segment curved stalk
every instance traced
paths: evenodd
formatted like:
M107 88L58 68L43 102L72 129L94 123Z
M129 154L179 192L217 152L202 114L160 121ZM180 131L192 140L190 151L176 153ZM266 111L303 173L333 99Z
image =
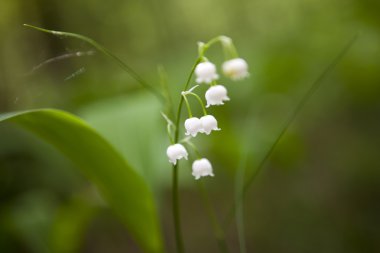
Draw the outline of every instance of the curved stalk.
M205 188L204 187L203 182L199 181L201 182L197 182L199 190L202 196L203 203L205 207L213 228L214 234L216 238L217 242L220 252L224 253L228 253L229 252L227 244L225 238L224 232L215 214L215 210L214 210L212 205L208 194Z
M207 111L206 110L203 102L200 97L196 94L192 92L188 92L188 94L193 95L195 98L196 96L196 98L200 104L201 105L204 116L208 115L207 114Z
M141 85L153 94L162 101L164 100L164 96L156 89L150 85L136 72L119 58L113 54L107 49L94 40L85 36L78 34L67 32L50 30L42 28L27 24L24 24L24 26L43 32L51 34L62 37L70 37L78 39L87 42L99 51L107 56L113 60L125 71L134 79Z
M183 93L182 95L185 102L189 117L190 118L194 117L193 116L191 110L191 108L188 101L186 97L186 94Z
M234 205L231 208L224 222L224 228L226 229L230 223L236 211L237 204L242 202L247 193L248 189L252 184L259 173L263 168L265 164L273 152L275 148L291 124L295 119L299 113L306 103L312 96L322 84L325 77L331 72L347 53L357 39L358 35L356 34L343 48L335 57L327 67L323 71L312 84L309 89L301 99L295 108L290 114L289 118L285 122L279 133L267 151L263 158L257 166L253 173L245 182L242 188L241 193L237 198Z

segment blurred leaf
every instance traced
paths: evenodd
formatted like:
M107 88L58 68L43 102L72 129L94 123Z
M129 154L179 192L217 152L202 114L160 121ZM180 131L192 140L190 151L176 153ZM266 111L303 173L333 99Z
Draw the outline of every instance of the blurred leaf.
M119 153L102 137L82 120L66 112L52 109L41 109L0 115L0 122L5 121L9 121L17 123L53 145L68 157L73 160L89 179L95 183L107 201L119 215L142 248L147 252L162 252L162 244L158 220L152 195L147 185L141 177L130 167Z
M50 236L50 245L52 252L61 253L71 252L72 253L76 252L80 252L80 248L88 226L94 217L97 213L98 209L94 206L86 202L86 199L76 197L68 203L60 207L55 217Z
M1 226L5 226L9 233L13 234L16 237L20 244L27 244L31 252L40 253L49 253L50 251L47 244L50 224L52 220L55 207L55 200L53 195L46 191L36 190L38 191L30 191L20 196L11 204L6 208L2 218L5 222Z
M166 148L169 143L167 136L164 134L165 130L165 122L160 114L161 104L152 96L144 92L139 92L126 96L119 96L101 100L81 108L77 113L107 139L123 156L145 179L149 180L149 185L155 187L154 194L160 193L157 190L162 187L169 187L171 183L170 170L170 166L165 154Z

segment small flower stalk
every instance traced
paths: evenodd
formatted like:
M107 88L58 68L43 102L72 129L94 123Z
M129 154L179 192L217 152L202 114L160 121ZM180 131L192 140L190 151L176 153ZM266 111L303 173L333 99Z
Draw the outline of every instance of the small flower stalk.
M205 56L206 51L213 45L219 42L222 46L225 58L224 64L220 65L223 75L234 81L242 80L249 76L247 61L239 57L231 39L225 36L219 36L206 43L198 42L198 49L199 57L197 62L200 62L194 67L195 80L196 84L210 85L204 95L206 102L206 107L203 102L203 100L193 91L199 86L197 85L188 90L189 82L185 85L185 91L181 92L182 100L176 117L180 117L182 102L185 102L189 116L184 122L185 136L189 136L184 139L185 144L189 145L195 152L199 159L194 160L192 166L192 174L196 180L208 176L214 177L213 168L210 162L207 158L201 157L196 147L189 140L196 137L200 133L209 135L214 131L220 131L217 119L212 115L207 112L206 108L213 106L220 106L230 100L227 89L224 85L215 83L219 78L216 65L207 59ZM171 164L176 165L178 160L183 158L188 160L188 152L182 144L178 143L178 129L174 138L172 138L171 131L168 131L169 137L172 143L167 149L167 155ZM201 107L204 115L200 117L193 116L191 106L188 100L189 95L195 97ZM168 124L168 130L174 124L167 118ZM178 127L179 119L176 124L175 128L179 128Z

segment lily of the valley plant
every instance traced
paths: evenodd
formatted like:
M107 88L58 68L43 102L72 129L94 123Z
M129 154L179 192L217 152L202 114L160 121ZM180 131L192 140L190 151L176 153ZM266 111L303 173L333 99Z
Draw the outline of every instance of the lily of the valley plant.
M244 59L238 57L237 52L233 44L231 39L225 36L220 36L211 40L207 43L199 42L198 44L199 60L193 69L196 76L195 81L197 84L190 89L181 92L182 98L186 105L188 113L188 118L184 121L185 135L191 137L196 137L199 133L209 135L213 131L217 131L221 130L218 126L217 119L212 115L208 114L206 108L222 105L230 99L227 94L227 88L218 82L219 76L216 65L206 58L205 53L210 46L218 42L222 45L225 58L225 62L220 66L224 75L234 81L243 79L249 76L248 65ZM165 115L168 124L167 128L169 137L172 143L167 149L167 155L170 163L176 165L178 160L183 158L188 159L188 152L182 144L188 144L189 147L195 149L195 153L199 156L193 163L192 168L192 174L196 180L206 176L214 176L212 165L208 159L200 156L198 151L195 146L191 143L190 138L184 138L180 143L176 143L178 138L173 138L173 133L178 133L178 129L172 129L178 127L178 125L174 125L170 119ZM189 95L194 96L203 110L203 116L197 117L192 114L191 106L187 98ZM193 92L199 85L205 85L210 86L204 95L206 102L206 107L199 95ZM182 103L180 103L177 117L180 117Z
M48 140L79 165L99 187L115 210L119 213L125 223L130 229L141 246L148 252L164 253L152 197L148 187L140 176L127 164L119 153L104 139L94 130L84 122L70 114L61 111L44 109L0 115L0 121L14 120L25 126L38 135ZM232 40L225 36L217 36L206 43L198 42L198 57L191 70L183 89L178 95L180 99L175 118L171 119L166 114L162 114L167 123L167 131L170 142L166 152L169 161L172 165L172 198L173 218L176 246L176 252L183 253L185 248L182 240L179 204L178 177L179 160L188 159L192 161L192 174L196 180L209 176L214 177L212 162L201 155L197 147L192 143L191 139L203 135L209 135L216 131L221 131L216 118L208 113L206 109L212 106L220 106L234 98L228 96L228 83L218 83L219 78L218 69L225 76L233 81L239 81L249 76L248 65L244 59L239 57ZM319 86L323 77L327 75L340 60L356 40L356 35L342 50L309 89L297 106L262 160L254 172L243 185L240 195L237 199L236 208L240 205L242 198L278 142L305 103L312 95ZM79 34L49 30L29 25L24 26L61 37L69 37L79 39L88 43L114 61L125 71L131 75L136 81L162 101L166 98L156 87L150 85L129 66L94 40ZM94 155L89 155L87 160L71 150L76 149L76 143L72 141L72 132L79 133L88 139L94 154L107 152L104 157L93 161ZM224 236L224 232L218 223L212 211L208 210L214 227L215 237L222 252L228 252ZM217 43L221 44L224 56L224 62L220 64L215 64L206 57L206 53L209 48ZM188 100L191 95L202 109L203 115L193 115L192 106ZM200 95L195 93L195 89L200 86L209 86L204 94ZM181 120L182 108L185 103L187 109L188 119ZM242 220L242 211L233 207L230 214L241 212L238 219ZM112 162L115 166L111 166L105 170L103 165L107 164L102 159ZM62 125L61 130L57 131L56 127ZM190 147L194 152L187 152ZM202 187L202 179L198 184ZM190 88L191 83L195 84ZM231 219L231 214L227 219Z

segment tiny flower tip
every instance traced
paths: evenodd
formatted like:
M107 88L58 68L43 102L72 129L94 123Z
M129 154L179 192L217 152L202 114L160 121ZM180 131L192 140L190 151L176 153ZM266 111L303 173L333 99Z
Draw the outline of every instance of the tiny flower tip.
M224 75L230 78L235 81L243 79L248 77L249 75L247 62L244 59L240 58L234 58L223 63L222 68Z
M191 137L196 137L197 133L191 133L187 131L186 133L185 131L185 135Z
M206 131L204 129L203 133L207 134L205 135L210 135L213 129L213 131L219 131L222 129L218 128L216 128Z

